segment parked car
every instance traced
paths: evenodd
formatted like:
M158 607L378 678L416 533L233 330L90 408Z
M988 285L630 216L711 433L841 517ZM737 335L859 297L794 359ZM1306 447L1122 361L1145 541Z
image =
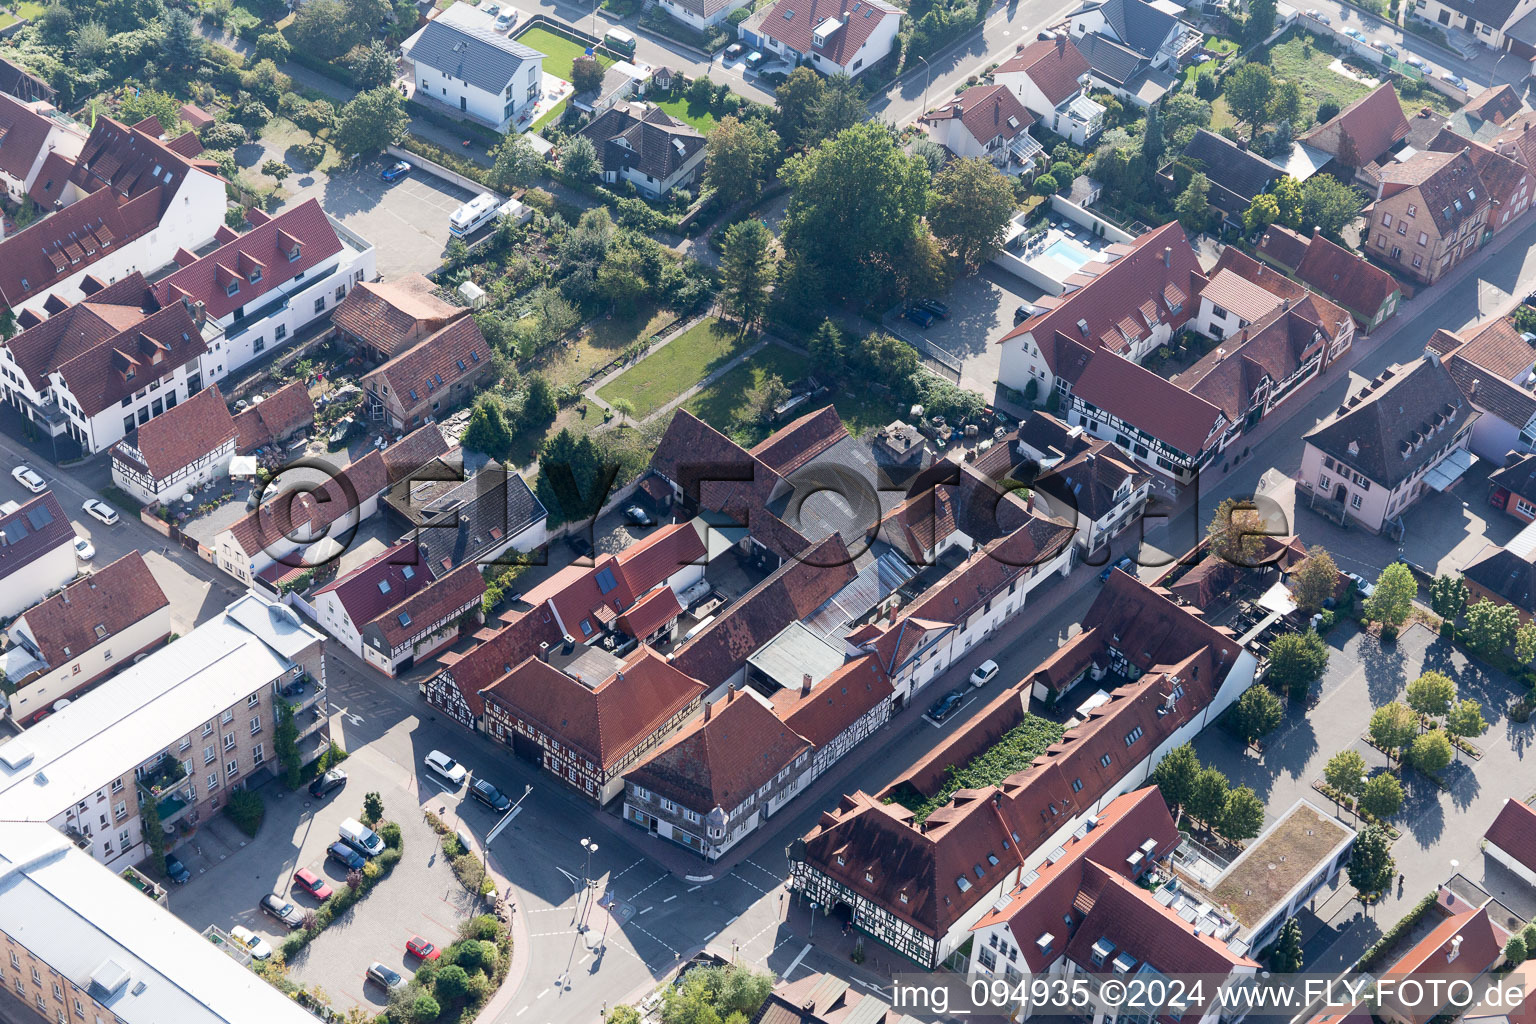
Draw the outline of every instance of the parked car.
M1329 17L1324 13L1316 9L1308 9L1306 12L1309 17L1323 24L1327 25L1331 24Z
M303 913L297 906L278 895L269 893L262 897L259 904L261 910L290 929L296 928L302 925L304 917Z
M516 24L518 17L518 12L514 9L509 8L504 10L498 15L494 24L497 31L502 32L509 31Z
M1039 314L1040 309L1031 303L1024 303L1016 307L1014 314L1014 324L1016 326L1028 319Z
M411 164L402 160L391 165L381 173L381 179L389 184L401 179L408 175L412 169Z
M108 504L96 499L87 499L82 505L82 511L106 525L115 525L119 519L118 512Z
M1440 71L1440 76L1442 80L1460 89L1466 90L1467 86L1466 82L1461 76L1448 69Z
M1107 581L1115 569L1120 569L1134 575L1134 560L1128 555L1122 557L1112 564L1107 566L1100 572L1099 577L1102 581Z
M19 465L12 472L13 478L20 484L32 493L39 493L48 487L46 482L36 471L25 465Z
M567 545L579 558L588 555L592 550L591 545L585 538L578 533L573 533L567 536L566 541Z
M764 56L759 51L753 50L746 58L745 62L749 70L756 70L761 67L765 60Z
M740 43L733 43L725 49L723 56L725 60L734 60L740 58L745 51L745 46Z
M337 841L329 846L327 850L327 860L334 862L349 870L362 870L366 865L367 859L345 842Z
M640 526L650 526L655 522L650 515L637 505L632 505L623 509L623 515L630 524Z
M255 959L262 960L269 958L272 953L272 946L245 926L235 926L229 933L232 941L245 950Z
M1427 73L1429 69L1428 63L1422 58L1416 55L1410 55L1404 57L1404 62L1415 67L1421 71Z
M904 318L917 324L924 329L930 327L936 318L931 312L914 306L907 309L903 314Z
M941 722L956 710L965 699L966 693L964 689L957 689L948 693L933 704L928 711L928 717L935 722Z
M940 319L948 319L951 311L947 305L937 300L931 299L927 299L916 303L917 307L933 314Z
M511 807L511 800L486 780L476 778L472 783L469 789L469 795L474 799L497 813L503 813Z
M301 869L293 875L294 886L317 900L322 901L330 897L335 890L318 874L308 869Z
M73 544L76 556L80 561L89 561L94 557L96 552L90 541L82 537L76 537Z
M333 768L313 780L309 787L310 794L315 797L322 798L331 792L344 786L347 780L347 774L343 769Z
M165 857L165 870L170 881L177 885L185 884L190 878L190 872L181 860L172 852L166 852Z
M378 962L372 962L366 970L366 979L376 982L387 989L393 989L404 985L405 981L399 973Z
M1361 43L1367 43L1367 40L1363 32L1358 29L1352 27L1344 30L1344 34L1354 40Z
M371 829L363 825L355 819L347 818L338 827L338 835L341 841L363 856L369 858L380 855L386 847L381 837Z
M1347 572L1346 576L1354 582L1357 590L1362 598L1369 598L1374 591L1375 585L1367 580L1359 574L1352 572Z
M439 949L432 943L419 936L413 936L407 942L406 949L409 954L423 961L439 959L441 954Z
M985 661L970 674L970 682L973 687L981 687L995 677L999 671L999 666L993 659Z
M1392 58L1397 58L1400 52L1390 44L1382 40L1378 39L1371 42L1371 46Z
M456 787L463 783L468 773L465 768L443 752L433 749L424 759L425 766Z

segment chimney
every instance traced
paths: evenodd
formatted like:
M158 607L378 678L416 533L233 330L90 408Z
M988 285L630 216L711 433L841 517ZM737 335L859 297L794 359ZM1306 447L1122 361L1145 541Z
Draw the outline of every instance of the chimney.
M802 677L801 696L804 697L809 695L813 686L812 677L809 673L804 673Z
M737 691L735 684L730 684L728 688L727 703L734 701Z
M1316 238L1320 237L1321 233L1320 226L1314 226L1313 233L1313 237Z
M193 303L192 316L194 322L200 329L206 321L206 303L200 299Z
M994 101L994 127L1000 123L1000 109L1001 103L1000 97Z
M703 721L706 722L710 721L712 713L712 702L705 702L703 709Z
M1171 267L1171 247L1164 246L1163 255L1163 260L1165 267Z
M1064 54L1066 39L1066 35L1064 32L1056 35L1056 46L1058 54Z

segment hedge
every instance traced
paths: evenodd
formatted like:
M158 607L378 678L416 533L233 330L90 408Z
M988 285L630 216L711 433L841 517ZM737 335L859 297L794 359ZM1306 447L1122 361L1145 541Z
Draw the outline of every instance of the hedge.
M1437 901L1437 891L1432 891L1427 894L1401 919L1364 953L1353 969L1356 973L1370 972L1376 965L1376 961L1388 953L1398 940L1412 928Z
M362 880L356 889L344 883L335 887L333 895L326 899L315 912L314 928L302 927L291 932L283 939L280 948L285 961L304 948L341 914L364 898L379 882L388 877L403 854L403 845L388 848L367 863L362 872ZM391 826L398 832L398 824L386 822L380 826L380 831Z
M914 822L920 824L935 810L944 805L955 792L961 789L983 789L1000 783L1009 776L1028 767L1046 749L1060 740L1064 732L1064 725L1027 713L1023 720L962 766L949 766L944 784L932 795L924 798L905 783L894 799L914 812Z

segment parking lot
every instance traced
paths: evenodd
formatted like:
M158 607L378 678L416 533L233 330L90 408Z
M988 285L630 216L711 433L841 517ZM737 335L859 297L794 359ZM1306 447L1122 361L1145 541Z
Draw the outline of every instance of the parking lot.
M951 354L961 362L961 384L990 399L995 392L1000 356L999 346L995 343L1014 327L1014 312L1021 303L1037 301L1042 293L1021 280L989 264L978 274L959 279L945 295L939 297L950 309L949 319L936 320L926 328L902 317L903 307L891 310L885 318L885 328L905 340L920 339Z
M439 849L438 838L424 820L422 808L440 811L451 826L463 821L481 835L492 813L472 802L459 807L464 792L447 793L447 784L426 773L410 719L391 728L381 744L359 734L347 738L360 749L341 765L349 777L345 787L317 800L304 789L290 793L273 780L258 789L266 801L265 819L255 838L249 839L222 816L205 823L174 847L193 875L190 882L170 889L170 909L199 932L211 924L226 930L242 924L277 946L288 930L257 907L266 893L279 893L303 910L320 904L291 883L295 870L308 867L334 888L345 884L346 868L325 858L342 819L360 817L364 794L376 790L384 801L385 817L401 826L404 854L389 877L376 890L342 915L287 964L294 981L323 989L339 1012L357 1004L373 1015L387 1005L387 991L363 978L366 967L375 959L409 977L419 964L404 951L407 940L417 934L442 947L456 940L458 924L472 914L471 902ZM338 736L350 721L362 722L371 706L357 701L359 682L332 658L328 667Z
M426 274L438 268L449 240L448 219L452 212L474 196L472 192L415 168L407 178L393 183L382 182L380 173L392 158L376 158L357 162L353 167L329 174L297 172L285 183L292 194L285 205L290 207L316 197L329 215L374 245L378 271L386 281L413 272Z

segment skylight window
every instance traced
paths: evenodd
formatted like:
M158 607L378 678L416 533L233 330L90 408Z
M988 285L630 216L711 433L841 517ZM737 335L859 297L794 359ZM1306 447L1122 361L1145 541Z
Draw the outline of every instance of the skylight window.
M381 594L385 594L386 595L390 593L391 589L390 583L386 580L381 580L378 584L378 588Z
M406 627L410 626L412 622L409 613L401 611L398 615L398 619L401 626Z

